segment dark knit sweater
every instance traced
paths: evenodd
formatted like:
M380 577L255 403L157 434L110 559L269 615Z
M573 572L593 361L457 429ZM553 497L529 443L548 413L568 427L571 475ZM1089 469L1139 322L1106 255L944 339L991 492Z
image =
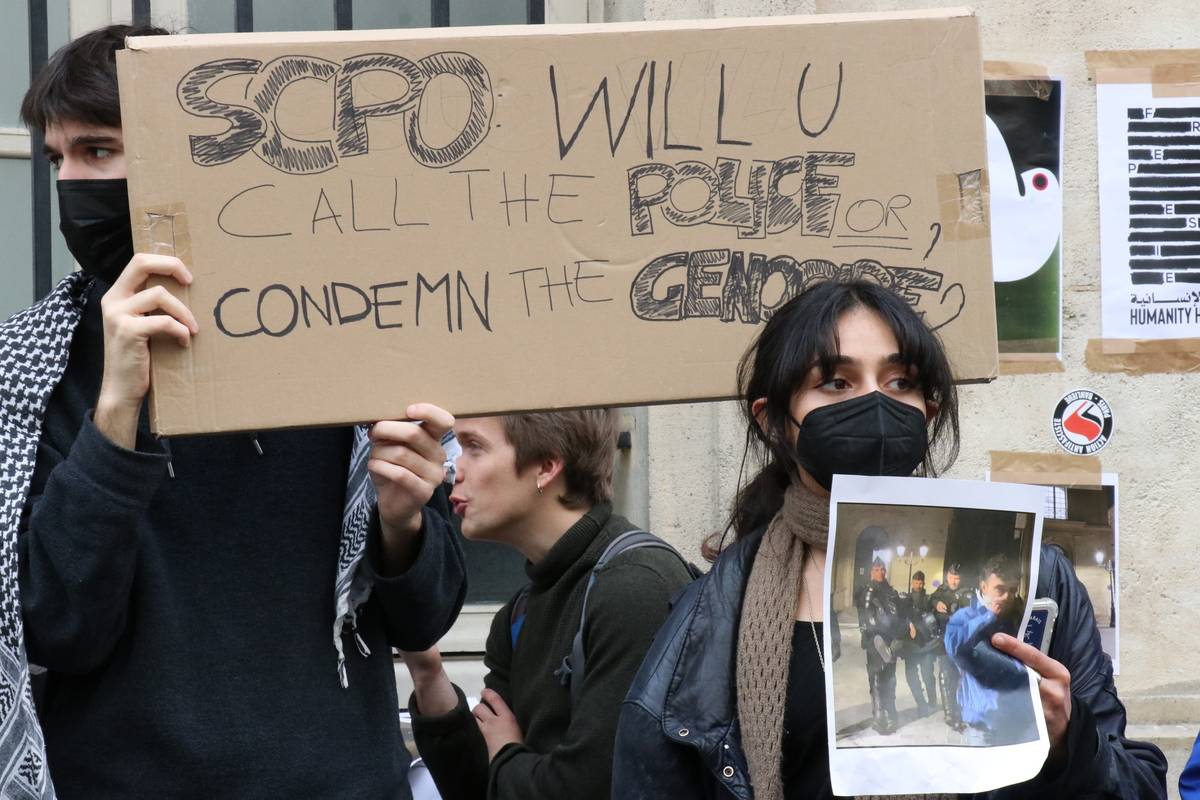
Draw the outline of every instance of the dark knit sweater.
M614 738L620 705L658 629L668 613L671 597L691 579L681 560L658 548L633 549L616 557L602 569L589 597L585 637L586 672L577 706L571 706L568 688L553 674L569 651L579 623L583 593L591 570L610 540L636 527L604 505L593 508L557 542L541 563L527 565L531 589L515 652L511 644L511 601L495 615L486 647L486 686L497 692L514 711L525 742L506 746L488 767L485 743L459 689L459 707L440 717L422 717L411 699L415 740L445 800L609 800Z
M429 647L450 626L464 598L465 575L460 546L449 528L444 491L426 511L420 554L405 575L380 580L359 617L359 632L373 653L365 659L347 637L349 689L339 686L333 642L334 582L351 441L350 429L269 432L258 435L262 456L247 435L177 438L169 442L176 478L167 477L167 455L142 424L136 452L117 447L96 429L88 416L98 391L103 354L98 289L93 289L71 349L69 365L49 404L20 542L20 589L29 659L49 669L38 701L50 772L60 798L122 798L409 797L390 646ZM378 564L378 527L367 558Z

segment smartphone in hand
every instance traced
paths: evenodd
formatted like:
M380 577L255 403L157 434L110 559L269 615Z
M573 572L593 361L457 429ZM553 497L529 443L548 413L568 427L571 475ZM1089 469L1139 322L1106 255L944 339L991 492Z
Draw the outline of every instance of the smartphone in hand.
M1048 653L1059 608L1055 600L1047 598L1037 598L1033 602L1029 621L1024 633L1024 641L1037 648L1044 653Z

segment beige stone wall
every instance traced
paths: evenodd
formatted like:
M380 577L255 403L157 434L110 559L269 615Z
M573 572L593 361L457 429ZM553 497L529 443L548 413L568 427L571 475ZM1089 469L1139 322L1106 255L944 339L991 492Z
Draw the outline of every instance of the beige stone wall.
M1195 567L1200 541L1196 523L1200 518L1200 417L1193 411L1200 375L1161 375L1135 378L1088 372L1083 357L1086 340L1100 335L1099 242L1094 85L1088 79L1083 53L1087 49L1200 48L1200 29L1191 0L1161 0L1134 4L1125 0L982 0L974 5L980 17L985 58L1041 63L1065 79L1066 123L1064 133L1064 374L1001 378L990 385L965 388L962 393L963 450L951 477L982 478L990 450L1056 451L1048 420L1058 398L1068 390L1086 386L1100 392L1113 405L1116 437L1102 454L1104 469L1120 473L1122 624L1120 692L1130 709L1131 721L1178 737L1178 741L1163 739L1165 747L1179 747L1186 733L1200 727L1200 628ZM732 404L655 408L648 412L648 520L652 528L692 552L704 534L721 525L736 481L743 429ZM954 4L895 0L605 0L609 20L888 10ZM1102 591L1098 575L1091 588L1096 595Z

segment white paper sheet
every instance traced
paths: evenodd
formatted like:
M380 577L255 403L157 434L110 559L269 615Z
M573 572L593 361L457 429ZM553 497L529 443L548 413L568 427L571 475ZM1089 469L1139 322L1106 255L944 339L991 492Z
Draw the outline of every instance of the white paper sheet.
M1103 315L1102 326L1104 338L1186 338L1200 335L1200 97L1154 97L1151 84L1097 84L1097 102Z
M866 647L879 647L874 641L862 646L856 612L862 597L863 572L878 558L889 568L888 581L905 581L904 566L909 570L907 590L916 571L924 571L931 587L954 561L961 562L962 588L974 585L981 566L993 555L1009 555L1020 573L1020 632L1028 621L1032 587L1036 587L1045 489L1012 484L908 478L881 478L835 475L832 491L829 547L825 573L824 653L833 653L832 636L840 635L840 657L826 662L827 728L832 789L835 795L875 795L921 793L978 793L1029 780L1039 772L1050 749L1034 673L1027 672L1028 686L998 694L998 709L977 717L982 704L967 704L978 725L960 733L946 724L941 712L922 717L906 707L899 712L900 727L892 734L872 733ZM988 744L985 739L997 737L981 732L991 720L1006 717L1005 744ZM900 707L909 692L903 669L897 665L895 698ZM964 610L976 614L977 605Z

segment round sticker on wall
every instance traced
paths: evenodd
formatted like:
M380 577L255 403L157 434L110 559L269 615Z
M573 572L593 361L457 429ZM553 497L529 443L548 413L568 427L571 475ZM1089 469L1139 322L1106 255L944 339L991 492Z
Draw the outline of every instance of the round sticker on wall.
M1052 419L1052 430L1060 446L1069 453L1076 455L1091 455L1104 448L1112 437L1114 425L1111 409L1106 400L1091 390L1082 389L1070 392L1063 396L1058 403Z

